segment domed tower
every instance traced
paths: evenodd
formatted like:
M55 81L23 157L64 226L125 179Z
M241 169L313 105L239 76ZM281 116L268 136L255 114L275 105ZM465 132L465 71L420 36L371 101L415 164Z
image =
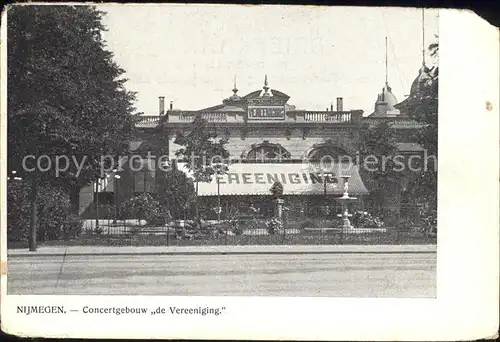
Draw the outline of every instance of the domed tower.
M422 63L422 67L419 70L418 76L416 77L411 86L410 91L410 95L418 94L421 90L424 85L431 79L430 74L430 69L426 66L425 61Z
M417 76L411 84L410 93L407 98L400 103L396 105L396 108L399 109L402 115L407 116L409 111L408 102L410 98L418 98L423 89L426 85L431 79L432 70L426 66L425 55L424 17L424 12L422 9L422 64L418 72Z
M388 78L387 55L387 36L385 39L385 58L386 74L385 85L382 89L382 92L378 94L377 99L375 103L375 111L368 116L373 117L393 117L399 115L400 111L395 107L398 103L398 102L395 96L392 92L392 90L388 83Z
M400 114L399 110L395 108L398 102L395 96L392 92L391 87L386 83L381 93L378 94L377 100L375 103L375 111L369 116L374 117L391 117L396 116Z

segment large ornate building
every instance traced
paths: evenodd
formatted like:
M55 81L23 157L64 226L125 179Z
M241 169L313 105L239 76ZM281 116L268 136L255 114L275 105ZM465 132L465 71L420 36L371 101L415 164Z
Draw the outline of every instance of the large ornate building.
M362 178L362 173L355 159L360 143L360 133L364 124L375 125L386 121L400 136L397 146L402 154L422 154L422 147L408 139L408 130L418 129L419 124L409 117L406 100L398 102L387 82L376 99L374 112L364 118L362 110L343 110L343 98L337 98L336 107L331 106L322 112L297 108L289 102L290 96L279 90L270 88L266 75L263 87L243 96L239 95L235 84L231 95L220 104L199 110L181 110L173 108L172 101L169 108L165 108L165 97L159 97L159 109L157 114L143 116L137 124L140 139L131 145L131 151L144 157L149 151L151 155L168 155L171 161L180 147L176 142L190 130L191 123L196 116L202 116L209 124L209 128L219 136L225 136L228 140L227 148L232 162L227 173L217 178L213 177L212 182L198 184L198 195L201 200L201 212L208 218L215 216L216 198L220 199L222 211L226 213L236 209L244 213L249 207L265 214L272 184L276 181L282 182L289 209L292 215L317 216L320 207L329 206L328 215L336 215L340 209L334 198L342 194L343 185L340 176L349 174L349 193L359 198L356 206L381 207L387 206L394 209L392 216L397 216L405 184L398 184L392 197L385 203L373 203L370 199L370 193L378 187ZM96 199L102 207L117 205L137 193L158 191L158 180L161 176L157 163L152 163L149 168L134 172L127 168L119 173L119 179L110 176L99 185L83 189L80 195L80 214L85 217L95 217ZM341 169L329 169L327 174L318 162L326 156L336 157L351 156L354 162L344 162ZM429 69L423 65L411 88L411 92L418 92L421 83L428 78ZM100 216L111 215L108 211L100 209Z

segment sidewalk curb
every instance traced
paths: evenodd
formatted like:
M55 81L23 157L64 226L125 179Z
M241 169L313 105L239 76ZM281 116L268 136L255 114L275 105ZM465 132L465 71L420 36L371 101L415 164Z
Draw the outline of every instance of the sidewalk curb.
M8 254L7 258L40 257L89 256L137 256L135 255L162 256L189 255L249 255L299 255L342 254L436 254L438 251L236 251L232 252L214 251L199 252L193 251L189 252L189 251L182 252L138 252L137 253L129 252L120 253L116 252L99 252L91 253L87 252L81 253L41 253L39 254L35 252L32 254Z

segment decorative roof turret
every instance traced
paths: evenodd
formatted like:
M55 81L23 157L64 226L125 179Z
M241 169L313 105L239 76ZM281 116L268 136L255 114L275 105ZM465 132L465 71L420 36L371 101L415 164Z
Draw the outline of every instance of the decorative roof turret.
M238 91L236 84L236 76L234 79L234 85L232 90L233 92L233 96L237 96L236 95Z
M422 66L419 70L418 76L413 82L410 89L410 96L417 94L421 91L422 88L431 78L430 74L431 70L426 66L425 59L425 23L424 25L425 17L425 13L423 8L422 10Z
M395 116L400 114L399 110L394 107L398 103L395 96L392 92L392 90L388 83L388 72L387 41L387 36L385 39L385 85L382 89L382 92L378 94L377 99L375 103L375 111L369 116L376 117L384 117Z
M263 89L264 91L262 95L263 96L271 96L273 95L269 92L269 88L270 89L268 85L267 75L266 73L265 77Z
M242 100L242 98L238 95L237 94L238 90L236 84L236 76L234 79L234 83L232 91L234 93L230 97L224 100L223 101L224 104L237 103L241 102Z

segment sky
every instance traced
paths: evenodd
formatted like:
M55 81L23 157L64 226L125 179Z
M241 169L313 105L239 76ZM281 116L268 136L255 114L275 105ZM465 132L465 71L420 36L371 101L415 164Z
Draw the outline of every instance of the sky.
M240 96L262 88L266 73L270 88L280 90L290 96L289 103L300 109L324 110L339 97L344 97L344 110L361 109L368 115L373 111L375 101L385 82L385 36L388 41L388 81L398 101L402 101L408 93L422 63L422 27L424 26L425 46L437 41L438 27L438 10L425 10L423 26L421 9L304 6L198 5L97 5L106 14L102 23L109 29L103 34L108 50L113 51L115 60L126 72L126 89L137 92L136 110L150 116L158 114L158 96L164 96L167 104L174 101L174 109L195 110L219 104L231 94L235 77ZM426 60L428 65L435 63L427 53Z

